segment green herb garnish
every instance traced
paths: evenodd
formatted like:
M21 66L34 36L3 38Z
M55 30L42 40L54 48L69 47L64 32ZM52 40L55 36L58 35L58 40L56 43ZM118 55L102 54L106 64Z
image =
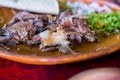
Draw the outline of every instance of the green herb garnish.
M98 33L101 33L106 35L114 33L119 31L120 27L120 12L115 12L111 13L92 13L88 15L87 24L88 22L89 27L93 30Z

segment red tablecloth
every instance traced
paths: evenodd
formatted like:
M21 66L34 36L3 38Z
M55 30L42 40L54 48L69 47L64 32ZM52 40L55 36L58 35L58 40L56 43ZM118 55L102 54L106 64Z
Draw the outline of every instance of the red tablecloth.
M80 62L68 64L60 65L45 66L41 65L33 65L23 64L15 62L0 58L0 80L65 80L77 73L88 69L104 67L119 67L120 69L120 51L118 51L110 55L108 55L104 57L99 58L87 61Z

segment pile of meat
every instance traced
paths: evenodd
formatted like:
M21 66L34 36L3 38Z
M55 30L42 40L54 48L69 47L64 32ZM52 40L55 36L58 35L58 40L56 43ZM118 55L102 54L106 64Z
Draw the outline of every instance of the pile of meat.
M40 46L40 50L43 52L49 51L58 50L61 52L65 53L70 52L74 54L75 54L73 50L72 52L70 45L75 45L77 43L81 44L82 40L90 41L88 42L94 42L95 40L95 36L94 32L89 29L87 25L86 20L87 17L83 15L75 14L76 15L71 15L66 11L67 12L62 12L59 16L55 16L47 14L35 14L23 11L24 12L21 12L17 13L9 23L5 25L4 26L0 32L0 43L12 45L24 44L25 45L35 46L39 45Z

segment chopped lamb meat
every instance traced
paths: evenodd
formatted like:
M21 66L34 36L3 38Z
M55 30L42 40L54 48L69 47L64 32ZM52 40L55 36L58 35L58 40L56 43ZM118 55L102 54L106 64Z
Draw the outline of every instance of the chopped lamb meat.
M83 39L85 39L90 42L94 42L95 40L95 35L93 31L91 31L87 25L86 20L87 17L86 16L75 14L77 15L71 15L67 12L64 12L59 15L61 16L56 16L45 14L47 15L38 14L34 14L27 12L23 11L25 12L20 12L14 16L12 20L7 24L4 26L0 34L0 42L4 43L5 44L15 45L19 44L30 45L40 45L40 50L44 52L45 51L49 51L58 49L61 52L65 53L70 52L74 54L75 54L74 51L71 50L70 45L74 43L74 41L77 41L79 43L81 43Z

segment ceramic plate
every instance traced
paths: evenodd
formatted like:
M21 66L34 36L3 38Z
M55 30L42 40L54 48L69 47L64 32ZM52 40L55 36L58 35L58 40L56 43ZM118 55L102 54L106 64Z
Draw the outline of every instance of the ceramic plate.
M78 46L74 49L78 52L78 56L77 54L76 56L69 53L68 54L64 54L57 51L43 53L41 52L40 51L37 47L29 47L21 45L15 46L16 47L9 46L10 50L6 51L1 47L0 48L0 57L10 60L23 63L30 64L45 65L49 65L62 64L74 62L79 61L87 60L99 57L110 54L119 49L120 47L120 33L116 33L118 34L114 34L106 38L101 38L101 41L100 42L90 43L84 43L84 42L79 46ZM12 9L4 8L0 8L0 19L2 18L4 19L3 23L0 23L1 29L2 27L2 26L10 20L13 16L13 14ZM119 10L119 7L115 8L117 7L110 7L113 8L115 10ZM89 3L88 1L87 3Z

